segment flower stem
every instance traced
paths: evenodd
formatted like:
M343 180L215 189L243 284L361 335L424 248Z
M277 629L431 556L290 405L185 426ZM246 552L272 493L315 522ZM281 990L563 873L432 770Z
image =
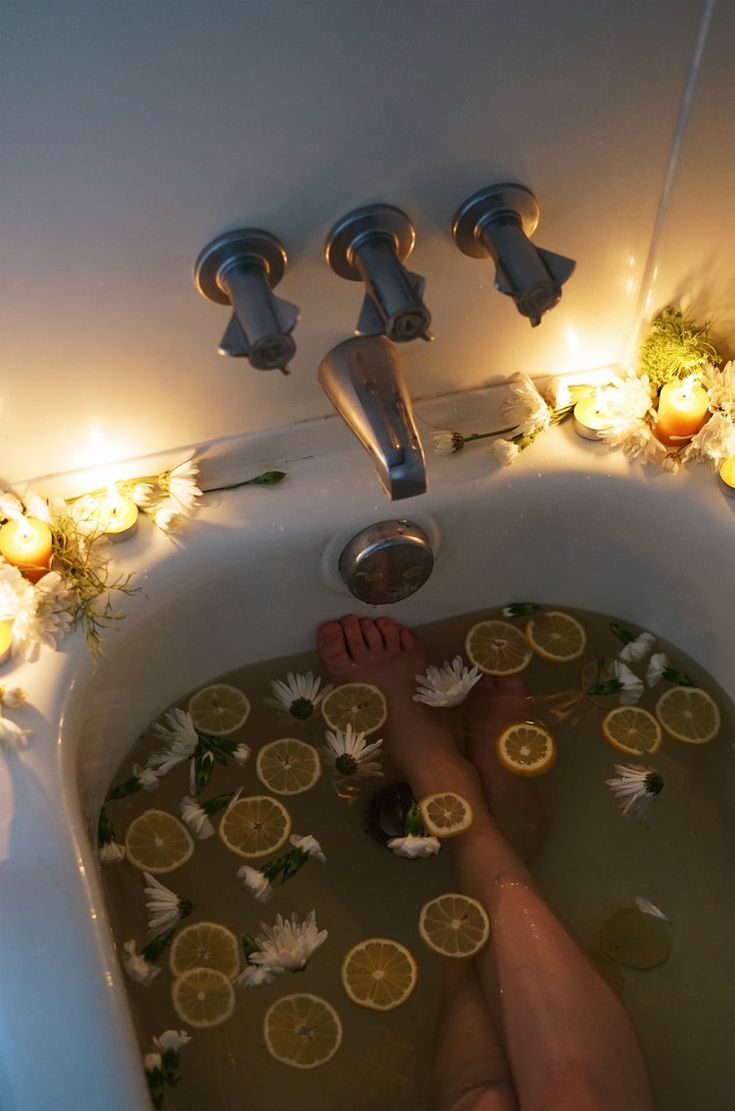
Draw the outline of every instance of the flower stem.
M516 430L517 424L512 426L484 433L476 433L465 435L463 433L463 440L465 444L474 441L501 435Z

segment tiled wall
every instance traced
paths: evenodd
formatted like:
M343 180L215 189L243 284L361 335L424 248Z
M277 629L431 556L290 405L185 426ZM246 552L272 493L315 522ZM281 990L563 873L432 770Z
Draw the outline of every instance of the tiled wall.
M618 363L629 352L639 316L687 287L714 313L732 293L732 236L727 247L724 221L732 218L732 63L732 7L727 0L667 0L666 4L636 0L454 0L125 0L4 0L0 64L3 182L0 198L0 477L7 481L291 422L330 411L315 377L320 357L355 327L361 290L331 274L321 259L324 235L332 222L352 207L378 199L403 206L415 220L419 239L411 266L425 274L437 341L403 350L411 391L418 396L478 386L521 369L535 373ZM206 241L221 230L245 224L277 232L289 250L292 264L278 292L302 307L292 376L258 372L215 353L228 314L198 296L191 281L191 263ZM447 234L453 210L466 195L485 184L511 178L534 189L544 212L537 242L579 260L559 306L534 330L492 286L492 266L461 257ZM690 80L703 24L714 13L697 82ZM687 129L680 126L687 90L694 96ZM656 277L647 309L648 279Z

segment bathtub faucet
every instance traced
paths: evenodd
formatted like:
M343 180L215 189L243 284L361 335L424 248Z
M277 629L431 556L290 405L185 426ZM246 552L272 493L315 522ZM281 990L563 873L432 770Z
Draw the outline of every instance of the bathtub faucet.
M318 373L319 381L336 410L374 459L380 481L391 501L417 496L427 491L424 454L414 421L411 400L407 390L395 347L383 335L354 336L337 345L322 359Z
M519 184L498 184L483 189L466 199L456 213L452 225L452 235L460 251L473 258L492 258L496 268L495 288L512 297L519 312L530 320L533 327L540 324L543 315L559 302L564 284L576 267L573 260L535 246L530 240L538 224L540 213L538 202L530 190Z

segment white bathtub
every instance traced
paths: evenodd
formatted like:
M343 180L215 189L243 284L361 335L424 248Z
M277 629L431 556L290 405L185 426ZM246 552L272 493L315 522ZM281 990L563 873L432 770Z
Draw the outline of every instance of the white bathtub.
M655 630L701 662L730 695L735 696L733 545L735 501L726 499L709 472L671 476L631 469L621 456L579 439L567 424L536 444L510 469L499 468L480 444L453 457L429 458L431 492L420 498L392 505L381 495L369 459L338 421L329 419L229 445L217 468L229 478L284 464L290 478L280 488L233 491L202 510L176 546L149 528L115 550L123 568L135 569L146 592L126 602L127 619L107 639L106 657L95 671L80 639L68 638L61 651L0 674L26 685L35 706L26 719L36 732L29 750L0 761L0 1106L5 1111L131 1111L149 1106L122 976L111 940L90 830L111 775L142 727L182 692L241 664L309 648L319 621L349 611L366 613L339 582L334 566L343 542L368 522L404 515L425 526L437 541L437 566L427 586L411 599L383 610L410 624L512 600L534 599L601 610ZM419 410L436 427L491 428L497 398L489 391L431 402Z

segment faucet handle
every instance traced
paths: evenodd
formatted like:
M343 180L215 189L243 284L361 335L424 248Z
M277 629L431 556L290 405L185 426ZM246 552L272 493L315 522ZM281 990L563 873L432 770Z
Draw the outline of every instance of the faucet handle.
M287 262L287 255L281 243L269 233L254 229L239 229L219 236L204 248L197 259L194 270L195 284L202 295L216 303L232 305L233 313L217 352L232 357L247 357L253 367L263 370L278 369L289 374L287 365L297 349L291 334L299 317L298 307L275 296L273 290L283 277Z

